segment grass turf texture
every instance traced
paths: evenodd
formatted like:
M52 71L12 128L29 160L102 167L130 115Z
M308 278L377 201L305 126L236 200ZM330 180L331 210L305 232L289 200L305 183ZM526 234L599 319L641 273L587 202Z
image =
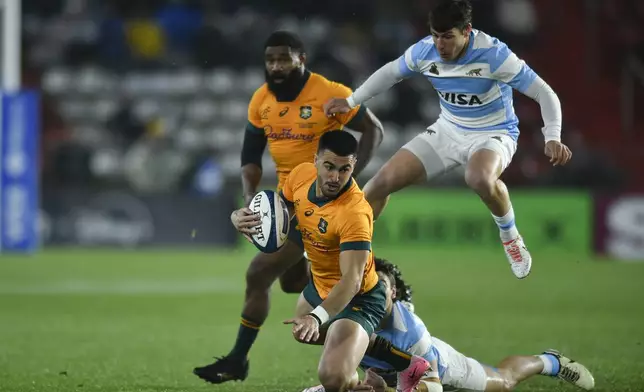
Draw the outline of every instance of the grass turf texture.
M251 354L251 373L245 383L229 383L217 386L208 385L191 374L192 367L210 362L212 356L228 353L238 329L244 282L244 272L253 251L222 252L217 250L179 251L89 251L70 249L45 252L28 257L3 255L0 259L0 391L293 391L317 384L316 369L321 349L297 344L281 321L292 315L297 297L274 290L272 311ZM595 374L597 391L644 391L644 263L627 264L554 253L535 253L532 275L522 282L513 277L500 247L497 252L443 252L378 248L378 255L398 263L413 287L417 313L425 320L432 334L442 338L466 354L493 365L508 354L536 354L547 348L557 348L588 366ZM574 387L539 376L518 387L518 391L575 391Z

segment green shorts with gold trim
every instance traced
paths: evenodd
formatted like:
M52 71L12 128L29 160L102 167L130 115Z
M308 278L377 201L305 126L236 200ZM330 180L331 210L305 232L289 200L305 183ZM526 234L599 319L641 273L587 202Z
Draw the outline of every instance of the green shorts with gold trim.
M386 297L385 286L380 280L370 291L354 297L344 310L328 321L328 324L341 319L349 319L356 322L361 325L370 337L376 328L384 317L386 312ZM314 308L320 305L323 301L318 292L312 280L305 287L302 293L307 302Z

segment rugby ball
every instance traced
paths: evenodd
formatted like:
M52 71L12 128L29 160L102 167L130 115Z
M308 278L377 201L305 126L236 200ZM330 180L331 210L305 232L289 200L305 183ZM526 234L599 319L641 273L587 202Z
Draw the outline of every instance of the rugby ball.
M260 217L261 223L256 227L257 233L250 236L255 246L263 253L273 253L280 249L287 240L290 227L290 219L288 209L284 201L276 192L269 190L263 190L256 194L250 202L249 209Z

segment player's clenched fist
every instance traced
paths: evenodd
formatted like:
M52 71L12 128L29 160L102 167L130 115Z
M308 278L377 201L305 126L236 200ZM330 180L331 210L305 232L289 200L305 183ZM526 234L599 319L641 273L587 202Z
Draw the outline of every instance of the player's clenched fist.
M550 158L550 162L555 166L560 165L564 165L572 158L572 153L568 147L564 144L557 141L551 140L546 143L544 151L545 155Z
M347 99L341 98L334 98L323 104L323 108L325 115L329 116L333 116L337 113L342 113L340 114L348 113L351 109Z
M320 323L314 316L310 315L305 315L300 317L283 321L285 325L286 324L293 324L292 332L294 337L298 340L302 342L313 342L317 341L320 335L319 331Z
M256 234L256 227L261 224L261 218L256 214L254 214L249 208L246 207L233 211L230 218L232 223L236 230L243 234L246 239L251 242L250 235Z

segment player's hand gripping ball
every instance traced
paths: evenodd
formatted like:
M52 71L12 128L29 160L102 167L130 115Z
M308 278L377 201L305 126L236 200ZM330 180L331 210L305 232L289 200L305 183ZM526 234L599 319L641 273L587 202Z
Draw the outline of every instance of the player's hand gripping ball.
M290 219L288 209L283 199L275 192L271 190L264 190L256 194L251 201L248 208L254 215L259 218L259 224L254 227L254 233L250 234L250 238L255 246L262 252L267 253L273 253L280 249L287 240L290 227Z

